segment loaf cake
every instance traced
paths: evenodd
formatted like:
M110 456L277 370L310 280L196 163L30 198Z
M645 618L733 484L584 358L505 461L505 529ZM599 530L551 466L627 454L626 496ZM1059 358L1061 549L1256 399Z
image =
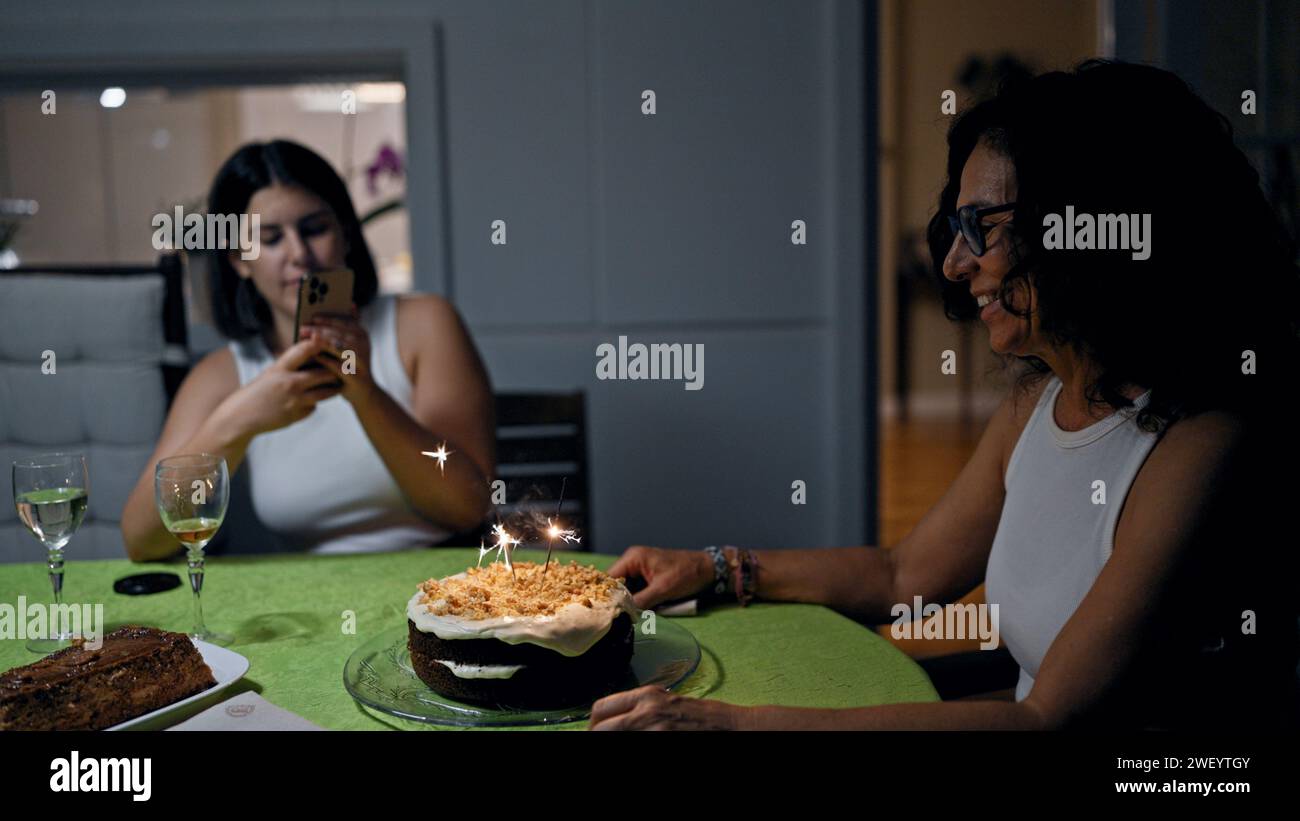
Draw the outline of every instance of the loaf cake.
M629 684L634 621L640 614L623 582L587 565L550 563L515 562L513 568L497 563L422 583L407 605L408 645L413 671L432 690L455 700L506 708L553 708L585 704Z
M105 635L101 647L92 650L81 641L26 666L14 668L0 675L0 730L100 730L148 713L215 686L213 673L187 635L141 626L123 626Z

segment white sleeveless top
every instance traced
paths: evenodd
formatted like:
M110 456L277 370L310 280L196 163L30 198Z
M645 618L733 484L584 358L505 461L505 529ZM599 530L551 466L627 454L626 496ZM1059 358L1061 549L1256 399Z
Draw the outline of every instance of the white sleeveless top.
M1005 476L1005 500L988 561L985 590L987 603L998 603L998 626L1002 640L1021 668L1015 695L1017 702L1027 697L1049 647L1092 586L1112 552L1114 535L1124 502L1133 481L1158 437L1139 429L1132 417L1150 400L1150 390L1134 400L1136 407L1116 412L1080 431L1066 432L1055 423L1055 405L1062 383L1054 375L1046 386L1011 455ZM1105 481L1105 504L1094 504L1094 481Z
M312 413L294 424L254 437L246 452L253 506L260 520L292 547L317 553L344 553L388 551L439 542L451 535L415 514L367 436L351 405L339 395L318 403ZM397 296L381 295L361 310L361 322L371 336L371 368L375 383L410 413L412 386L399 357L396 328ZM229 342L242 386L258 376L274 359L259 337Z

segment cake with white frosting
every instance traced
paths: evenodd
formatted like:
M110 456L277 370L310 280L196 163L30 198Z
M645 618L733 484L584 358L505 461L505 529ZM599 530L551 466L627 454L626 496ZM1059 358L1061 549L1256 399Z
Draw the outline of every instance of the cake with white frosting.
M628 684L634 621L640 613L623 583L592 567L575 564L516 562L512 568L498 562L422 583L407 605L410 656L415 673L433 690L452 699L508 707L540 708L568 706L588 702Z

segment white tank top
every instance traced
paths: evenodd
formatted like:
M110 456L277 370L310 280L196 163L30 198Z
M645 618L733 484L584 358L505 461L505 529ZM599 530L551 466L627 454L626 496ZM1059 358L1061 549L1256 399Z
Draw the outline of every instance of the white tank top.
M985 590L987 603L997 603L1001 639L1021 668L1015 695L1017 702L1028 696L1047 650L1087 593L1111 555L1115 530L1130 486L1158 437L1139 429L1132 417L1149 401L1150 390L1134 400L1136 407L1117 412L1079 431L1063 431L1055 421L1055 405L1062 383L1054 375L1044 390L1013 451L1006 470L1004 505L988 561ZM1105 482L1105 504L1094 504L1096 480Z
M254 508L261 521L294 548L319 553L380 552L439 542L451 535L415 514L363 429L350 404L340 395L318 403L313 413L290 426L255 436L245 456ZM410 413L412 386L399 357L396 332L397 296L382 295L361 310L361 322L370 335L372 373L376 384ZM242 386L258 375L274 360L261 338L229 342Z

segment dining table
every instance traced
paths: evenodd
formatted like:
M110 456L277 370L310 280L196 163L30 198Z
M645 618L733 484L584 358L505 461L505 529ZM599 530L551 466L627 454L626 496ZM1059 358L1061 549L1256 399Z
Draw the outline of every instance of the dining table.
M406 623L406 604L423 580L456 574L480 561L480 549L439 547L351 555L275 554L209 557L202 593L204 616L209 628L232 635L228 648L249 660L246 674L222 693L224 699L249 690L275 705L328 730L465 729L395 717L358 702L344 687L343 672L350 655L377 633L399 629ZM699 665L674 691L687 695L745 705L775 704L804 707L843 708L905 702L935 702L940 698L921 666L870 627L826 607L814 604L756 601L742 608L737 602L703 603L694 616L662 616L692 634L700 646ZM63 591L64 603L103 605L104 630L131 623L184 632L192 622L192 598L184 561L134 563L126 559L78 561L70 549ZM44 563L0 564L0 603L49 602L50 585ZM175 572L183 583L163 592L132 596L115 592L114 582L133 573ZM0 672L38 660L21 639L0 639ZM555 551L551 561L582 563L606 570L617 556L589 552ZM586 720L528 728L546 730L585 730ZM544 561L545 551L518 550L514 560Z

